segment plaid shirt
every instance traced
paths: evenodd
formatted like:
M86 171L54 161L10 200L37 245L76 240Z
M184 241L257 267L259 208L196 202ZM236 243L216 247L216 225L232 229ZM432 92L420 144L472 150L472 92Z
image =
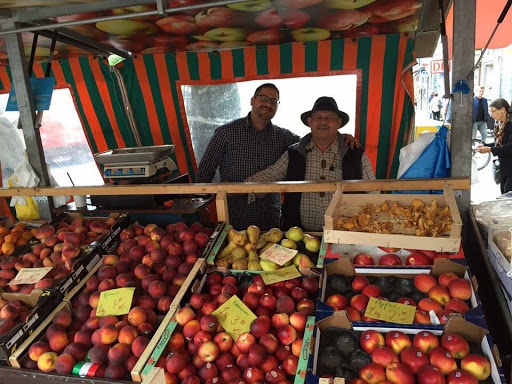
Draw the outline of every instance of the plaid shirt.
M309 141L305 146L306 154L306 166L305 181L312 181L322 180L338 182L337 181L343 180L342 170L340 166L342 158L341 153L345 153L346 149L341 148L343 141L338 133L338 139L323 153L314 145L313 141ZM302 193L300 209L303 230L314 231L322 231L324 224L324 215L327 208L331 201L334 192L324 192L320 193ZM285 152L275 164L260 172L246 179L247 182L272 182L286 179L289 159L288 152ZM366 180L374 180L375 176L368 157L363 153L361 163L362 177ZM259 201L254 194L249 194L249 203Z
M217 168L219 168L221 182L242 182L248 177L274 164L289 146L299 141L300 137L285 129L270 123L262 132L252 128L249 116L236 120L226 125L217 128L199 164L196 180L199 183L207 183L213 180ZM254 203L249 205L247 201L247 194L233 196L228 196L228 206L230 222L236 229L241 230L253 224L265 230L274 227L279 227L281 210L280 194L268 194L263 198Z

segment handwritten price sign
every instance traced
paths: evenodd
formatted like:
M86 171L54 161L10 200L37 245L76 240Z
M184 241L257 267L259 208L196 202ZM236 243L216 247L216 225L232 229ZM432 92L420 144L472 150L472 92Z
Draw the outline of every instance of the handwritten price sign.
M134 292L135 288L133 287L129 287L127 288L122 288L105 291L101 292L97 308L96 315L101 317L110 315L114 315L114 316L127 314L130 310Z
M392 302L382 300L371 297L369 301L364 315L370 318L400 324L411 324L413 323L416 307L408 305Z
M270 246L267 250L260 255L261 258L269 260L281 266L293 258L298 252L297 250L290 249L277 244L273 244L275 245Z
M258 317L235 295L233 296L212 313L218 320L222 326L232 337L236 341L241 334L249 331L251 322Z
M41 280L53 267L43 267L41 268L21 268L18 273L14 279L10 281L8 285L29 284L34 284Z
M297 277L302 277L301 273L297 269L294 265L286 267L273 272L265 272L260 274L265 284L268 285L278 282L283 281L290 280Z

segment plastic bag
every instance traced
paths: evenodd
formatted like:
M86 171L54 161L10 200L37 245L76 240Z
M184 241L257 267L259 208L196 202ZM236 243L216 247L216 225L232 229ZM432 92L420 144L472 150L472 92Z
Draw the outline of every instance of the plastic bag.
M430 143L422 152L414 162L402 175L401 179L432 178L445 178L450 176L450 170L451 166L450 153L446 140L448 130L446 127L442 126L436 134L434 139ZM422 191L416 191L412 193L442 193L442 191L435 191L426 190ZM401 193L411 193L411 191L405 191Z
M71 196L67 195L62 195L64 196L53 196L53 201L54 207L58 208L59 207L65 205L71 200ZM59 186L58 182L54 178L51 166L47 163L48 174L49 176L50 186L53 187Z
M400 179L405 171L414 163L429 144L433 141L437 133L433 132L427 132L419 135L416 141L408 145L403 147L400 151L399 158L399 167L397 175L397 179Z
M36 187L39 183L39 178L32 168L26 156L23 161L17 166L13 174L8 179L9 187ZM16 196L11 199L10 206L15 207L17 219L25 221L28 220L37 220L40 218L39 209L34 197L24 196Z

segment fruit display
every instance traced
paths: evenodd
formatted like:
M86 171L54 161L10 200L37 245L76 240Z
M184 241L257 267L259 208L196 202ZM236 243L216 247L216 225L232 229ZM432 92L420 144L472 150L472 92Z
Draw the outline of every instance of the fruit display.
M428 325L432 324L432 317L437 320L434 324L446 324L451 314L457 314L464 315L472 309L478 307L478 302L468 275L463 272L465 268L451 262L447 261L445 267L434 270L429 273L423 273L412 275L405 273L375 275L332 273L324 274L325 287L322 291L322 302L326 304L330 311L346 310L351 321L360 321L369 322L378 321L365 315L369 299L373 297L387 301L410 305L416 307L414 323ZM471 312L475 316L481 316L480 312L476 310ZM335 263L329 266L336 267Z
M174 315L178 326L173 332L160 356L155 358L157 367L165 367L166 382L175 383L187 383L244 382L289 383L293 382L301 352L304 333L309 316L314 314L314 299L317 295L318 287L318 279L314 277L298 278L266 285L260 275L245 273L236 274L213 272L202 276L202 288L192 294L186 305L181 307ZM239 324L248 326L246 331L227 332L219 323L219 317L213 313L234 295L235 295L256 315L250 324ZM310 324L315 320L310 316Z
M342 377L349 383L376 383L387 382L405 384L458 383L501 382L493 357L483 346L489 342L484 329L460 319L456 322L450 322L443 331L414 330L405 328L388 331L358 327L352 329L341 326L332 325L334 319L326 319L330 325L322 327L318 349L318 354L313 355L315 360L314 369L315 375L319 377Z
M257 226L252 225L244 231L237 231L232 228L226 228L226 237L224 241L223 247L211 258L216 266L228 269L258 271L274 271L284 267L294 265L299 270L315 267L318 259L318 254L321 242L319 238L303 232L301 228L297 227L292 227L286 233L277 228L273 228L263 234ZM272 261L261 257L268 248L275 244L298 251L292 259L282 265L282 266Z
M10 227L11 222L4 222L5 226L0 224L0 256L8 256L12 255L31 242L34 238L35 233L37 233L37 228L32 228L28 227L26 223L17 223L11 226Z

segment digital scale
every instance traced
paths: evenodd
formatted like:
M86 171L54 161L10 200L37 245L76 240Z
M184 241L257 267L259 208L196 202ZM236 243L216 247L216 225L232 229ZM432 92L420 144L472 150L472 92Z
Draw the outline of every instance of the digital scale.
M178 169L176 163L169 157L174 151L174 145L161 145L159 146L148 146L117 149L95 154L96 162L103 166L103 173L105 180L109 180L110 184L155 184L186 183L190 182L188 174L180 175L175 173ZM139 195L117 196L102 196L95 195L90 197L92 205L110 209L120 209L153 208L171 197L167 195Z

